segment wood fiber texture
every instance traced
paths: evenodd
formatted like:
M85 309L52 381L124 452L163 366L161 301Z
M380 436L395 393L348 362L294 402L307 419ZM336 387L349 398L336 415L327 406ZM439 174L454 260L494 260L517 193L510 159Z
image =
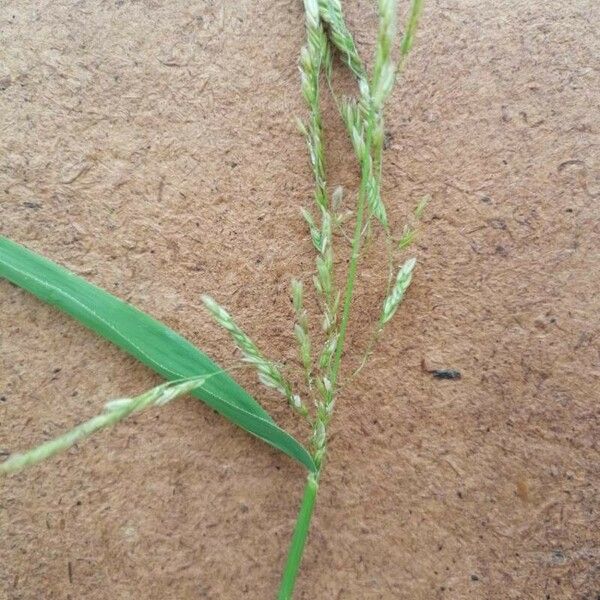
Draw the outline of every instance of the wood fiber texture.
M416 251L419 262L408 296L383 337L370 367L339 396L328 460L297 592L297 599L596 600L600 596L599 291L600 112L598 3L590 1L428 0L412 57L388 109L383 193L396 230L424 193L432 196ZM294 116L305 115L296 61L304 36L302 6L298 0L216 0L128 1L6 0L0 4L0 232L64 265L169 324L226 366L237 358L231 344L200 307L199 295L207 292L224 304L270 356L281 358L297 374L288 291L292 275L308 281L315 259L298 207L310 204L312 186L304 142L295 130ZM303 487L302 467L225 422L197 401L189 398L135 417L43 465L0 482L0 598L11 600L68 599L262 599L274 597ZM65 316L5 282L0 282L0 452L27 449L96 413L106 399L139 393L160 379ZM347 365L357 365L384 289L382 239L376 235L363 267L346 354ZM325 111L330 184L346 187L346 202L354 202L357 168L331 101ZM360 50L370 63L376 26L376 2L351 0L344 4ZM302 438L306 434L276 396L264 392L249 371L238 376L283 426ZM337 63L335 84L352 91L354 83ZM435 379L432 369L457 369L461 379Z

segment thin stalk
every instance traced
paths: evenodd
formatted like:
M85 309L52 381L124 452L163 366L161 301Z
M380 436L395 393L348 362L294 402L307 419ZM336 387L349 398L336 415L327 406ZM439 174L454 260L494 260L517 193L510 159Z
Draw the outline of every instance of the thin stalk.
M308 476L292 539L290 545L278 595L278 600L292 600L295 583L301 562L313 512L318 489L318 473Z
M358 261L360 254L362 234L362 225L367 199L367 182L369 175L370 166L369 161L364 160L362 165L361 174L361 180L354 233L352 245L351 257L347 275L342 313L339 332L339 336L332 364L330 375L331 384L334 390L337 382L341 359L344 347L352 300L356 276ZM371 132L369 128L367 132L365 144L368 154L371 147Z
M377 328L373 331L369 343L365 351L359 367L354 371L349 380L345 383L343 387L345 387L353 381L362 370L369 360L378 341L381 333L382 329L378 322Z

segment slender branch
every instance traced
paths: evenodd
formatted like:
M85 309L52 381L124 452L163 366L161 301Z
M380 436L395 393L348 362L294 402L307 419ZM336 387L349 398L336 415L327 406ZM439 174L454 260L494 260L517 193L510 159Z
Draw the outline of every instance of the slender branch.
M66 433L58 437L43 443L23 453L14 454L0 465L0 476L17 472L29 466L34 465L67 449L101 429L114 425L128 416L151 406L161 406L174 399L204 385L206 381L218 373L178 380L162 384L138 396L131 398L124 398L111 401L106 404L102 413L77 426Z
M344 347L352 300L358 262L360 254L362 235L361 236L364 213L367 200L367 184L370 173L371 164L370 160L362 160L361 180L351 255L346 282L343 304L342 314L339 331L339 335L330 373L330 378L331 384L334 390L337 382L342 354ZM368 151L371 144L371 131L367 129L365 145Z

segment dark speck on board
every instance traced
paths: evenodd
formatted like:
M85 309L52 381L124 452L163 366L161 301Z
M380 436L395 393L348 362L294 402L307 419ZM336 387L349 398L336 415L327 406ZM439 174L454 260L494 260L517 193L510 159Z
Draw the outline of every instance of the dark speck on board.
M453 369L437 369L432 371L433 376L439 379L456 380L461 379L462 376L460 371Z

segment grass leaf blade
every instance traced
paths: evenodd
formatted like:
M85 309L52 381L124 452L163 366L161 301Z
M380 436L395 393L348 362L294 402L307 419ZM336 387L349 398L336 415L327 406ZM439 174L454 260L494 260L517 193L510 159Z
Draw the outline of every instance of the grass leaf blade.
M312 471L316 468L307 450L296 440L276 425L272 418L251 396L217 365L187 340L157 320L45 258L0 235L0 276L65 312L95 332L124 350L167 379L175 380L215 373L201 388L194 390L193 394L229 420L298 461Z

